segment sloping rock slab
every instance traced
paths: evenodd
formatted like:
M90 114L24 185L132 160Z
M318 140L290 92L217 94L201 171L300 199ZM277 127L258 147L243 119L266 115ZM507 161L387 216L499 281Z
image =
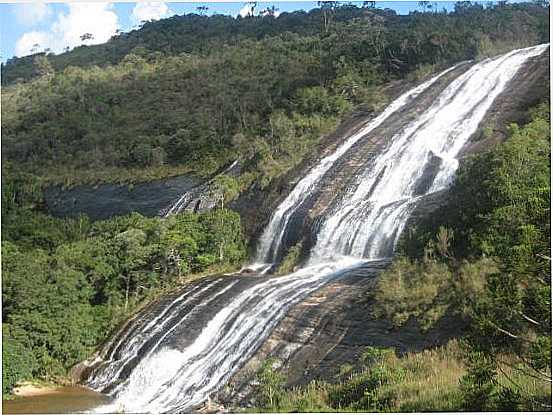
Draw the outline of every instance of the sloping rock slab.
M125 215L131 212L138 212L146 216L156 216L160 211L168 206L182 194L198 185L200 181L195 177L187 175L182 175L167 179L143 183L134 185L104 184L96 186L84 185L65 190L60 186L53 186L45 189L44 198L48 211L55 217L74 217L84 213L93 220L107 219L113 216Z
M373 307L369 292L375 287L376 274L359 272L343 278L327 285L291 309L263 345L241 370L234 375L224 390L220 391L216 399L227 407L252 405L252 394L255 384L255 375L266 358L275 357L284 363L281 369L286 376L288 386L305 384L315 379L336 380L341 366L346 363L355 366L364 350L369 346L394 348L398 354L420 350L444 344L450 339L460 335L464 327L461 322L450 317L445 317L427 332L423 332L415 321L409 320L402 328L394 328L390 321L373 318Z

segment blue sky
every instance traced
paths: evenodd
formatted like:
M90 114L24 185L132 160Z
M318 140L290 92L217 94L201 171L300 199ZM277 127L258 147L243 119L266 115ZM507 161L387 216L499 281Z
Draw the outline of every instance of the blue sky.
M14 56L22 56L47 49L54 53L58 53L84 43L89 44L104 43L119 30L124 32L136 27L141 20L155 20L173 15L196 12L196 7L204 5L208 7L207 15L217 13L235 15L246 13L248 9L247 2L175 2L104 3L100 2L88 3L79 2L63 3L47 3L34 1L25 3L19 2L0 4L0 53L3 62ZM300 10L309 10L317 6L317 2L277 1L259 2L256 11L264 9L273 5L281 12ZM377 1L377 8L391 8L402 14L406 14L418 7L418 1ZM454 2L439 2L439 8L452 9ZM89 32L93 38L83 41L80 37Z

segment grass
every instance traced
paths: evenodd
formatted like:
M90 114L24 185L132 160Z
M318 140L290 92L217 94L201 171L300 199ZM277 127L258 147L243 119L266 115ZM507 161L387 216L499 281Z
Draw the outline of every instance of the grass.
M460 380L466 371L462 358L463 351L458 340L452 340L444 346L418 352L410 352L398 357L391 349L382 349L367 348L372 358L366 359L362 369L357 371L343 370L337 383L332 383L316 380L304 386L285 389L282 384L279 397L272 406L262 405L248 410L248 412L450 412L462 410L463 399L460 387ZM497 380L498 385L511 386L513 381L529 396L536 402L533 406L540 410L547 410L543 405L551 400L550 385L526 375L504 364L501 368ZM513 360L505 357L505 361L511 366Z
M383 393L392 394L395 398L394 411L408 412L415 411L453 411L459 409L460 401L459 380L465 373L465 369L460 357L460 348L457 341L452 341L445 346L431 350L427 350L417 353L409 353L400 358L394 357L388 363L393 367L404 370L405 375L401 382L388 385L383 388Z

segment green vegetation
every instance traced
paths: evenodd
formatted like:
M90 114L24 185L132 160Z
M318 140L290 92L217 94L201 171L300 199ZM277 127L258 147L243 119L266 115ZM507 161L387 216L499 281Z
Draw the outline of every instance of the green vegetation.
M74 219L56 219L32 208L40 203L40 194L35 192L32 184L26 183L24 177L18 177L19 187L7 186L3 192L2 290L3 332L3 394L8 394L16 383L33 378L52 379L63 379L70 367L88 357L119 323L147 301L164 292L176 287L191 278L192 274L238 264L246 255L239 215L224 208L201 214L184 213L164 220L157 218L145 218L138 214L92 223L85 217Z
M442 66L462 60L498 53L505 49L545 42L548 38L548 8L533 4L496 5L487 7L460 1L453 12L414 13L402 17L389 10L330 3L309 12L284 13L277 18L271 16L242 18L186 15L145 24L142 29L117 36L104 45L83 47L58 55L39 55L9 61L2 69L3 160L11 161L23 171L36 174L46 181L67 184L148 180L189 172L207 175L239 156L245 162L244 177L238 179L244 188L256 180L263 187L298 163L341 118L356 106L363 105L370 110L380 107L386 100L380 90L388 81L401 78L420 79Z
M368 347L358 364L359 368L343 374L336 383L313 381L304 387L285 388L282 375L273 367L276 363L265 363L259 373L258 380L256 406L251 412L450 412L454 412L463 408L465 389L459 386L461 381L465 385L467 369L462 357L465 351L457 341L450 341L447 345L417 353L408 353L400 357L396 356L393 350ZM504 391L511 386L511 381L517 381L528 395L547 397L551 390L543 383L537 382L503 363L502 368L503 372L495 378L494 387ZM509 407L505 392L494 397L494 409L505 410ZM267 399L269 389L271 393L271 399Z
M281 275L289 274L294 271L294 269L298 264L301 257L302 248L303 244L301 241L289 249L286 255L281 262L276 273L276 274Z
M219 15L209 16L194 14L173 17L156 22L146 22L141 29L118 35L105 44L79 47L70 52L57 55L48 55L51 70L61 71L70 66L86 67L118 64L130 53L138 47L154 52L160 57L173 56L181 54L207 55L222 45L236 45L244 41L256 41L288 34L300 37L334 37L345 24L356 20L371 30L368 54L374 55L374 61L381 64L390 71L405 73L421 63L408 58L419 55L422 49L429 53L423 57L427 64L436 59L459 60L469 47L474 54L487 55L496 45L503 46L509 42L546 42L549 38L548 14L542 2L537 1L532 4L508 4L504 2L486 7L466 1L457 3L454 13L447 16L437 8L430 13L418 12L407 17L396 15L394 11L377 9L368 2L363 8L350 4L340 5L336 1L308 12L300 11L280 14L276 19L270 15L241 18ZM43 54L11 59L3 67L3 85L30 79L44 73L44 66L34 65L34 58ZM357 45L353 43L350 48L356 49Z
M551 409L551 330L550 251L550 126L549 101L529 111L529 122L522 126L512 125L507 141L464 163L444 205L402 238L400 256L379 277L376 288L369 292L374 318L386 319L399 328L411 319L415 320L423 331L430 329L443 317L456 318L466 329L464 338L434 349L397 356L392 349L367 348L359 361L343 365L335 383L314 381L303 387L286 388L283 375L287 370L273 361L264 365L259 372L255 412L327 412L498 411L542 411ZM273 393L267 400L267 389Z
M9 394L16 383L33 378L57 380L66 376L68 368L87 357L119 323L151 299L200 273L237 265L246 254L239 216L223 207L253 183L262 188L297 165L341 119L360 106L376 111L387 101L382 89L392 80L419 81L445 65L549 41L549 8L537 3L480 5L460 1L452 13L436 11L399 16L394 11L329 3L317 10L262 17L240 18L188 15L145 24L140 30L117 36L104 45L81 47L58 56L41 54L13 60L2 66L2 155L3 395ZM511 127L510 140L464 164L445 205L402 240L402 255L381 278L373 295L374 315L400 326L415 318L425 331L447 314L458 317L469 327L466 339L437 349L398 357L393 351L369 348L356 366L344 366L337 384L314 382L303 388L287 389L274 361L266 362L259 375L259 411L383 411L524 410L549 409L551 368L550 235L550 127L549 102L533 110L529 124ZM181 214L164 220L134 214L93 223L88 218L56 219L43 212L42 188L46 185L150 180L188 172L206 176L234 159L240 159L244 170L240 177L217 176L210 188L220 196L221 206L206 214ZM291 270L301 254L300 244L290 250L279 272Z
M9 325L3 325L2 330L3 334L2 353L3 366L2 369L2 392L3 398L8 396L11 391L16 384L23 379L27 379L32 378L34 372L37 368L37 363L34 354L20 342L13 337Z
M282 373L276 370L280 363L277 359L268 359L263 362L261 367L257 374L258 387L257 388L257 397L261 405L268 408L279 407L281 404L281 400L284 389L285 379Z
M486 153L475 156L463 165L444 205L404 237L401 247L405 256L396 260L391 268L382 275L374 294L376 315L389 318L398 326L413 317L426 329L447 313L458 316L469 325L464 352L468 372L461 381L462 407L468 410L546 410L551 392L534 394L526 385L530 381L543 386L551 383L550 178L550 122L549 101L530 111L530 120L525 126L511 125L509 139ZM516 379L505 374L508 368L518 373ZM497 378L503 376L510 381L499 385Z
M411 261L405 258L398 258L391 267L379 276L379 282L375 290L371 294L374 299L375 307L375 317L390 319L395 326L400 327L411 318L417 320L423 330L427 330L448 312L456 314L460 318L466 320L477 298L483 294L486 278L497 272L497 265L493 260L486 258L473 262L464 261L452 269L442 262L431 260L421 262Z

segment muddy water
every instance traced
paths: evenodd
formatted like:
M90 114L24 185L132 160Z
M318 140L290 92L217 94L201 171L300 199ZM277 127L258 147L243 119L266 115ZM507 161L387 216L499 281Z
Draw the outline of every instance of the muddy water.
M30 396L18 397L12 400L2 402L2 412L5 414L36 414L41 413L45 414L56 413L73 413L88 410L95 407L109 402L109 398L106 396L89 389L75 386L76 387L62 387L54 389L50 392L38 395Z

